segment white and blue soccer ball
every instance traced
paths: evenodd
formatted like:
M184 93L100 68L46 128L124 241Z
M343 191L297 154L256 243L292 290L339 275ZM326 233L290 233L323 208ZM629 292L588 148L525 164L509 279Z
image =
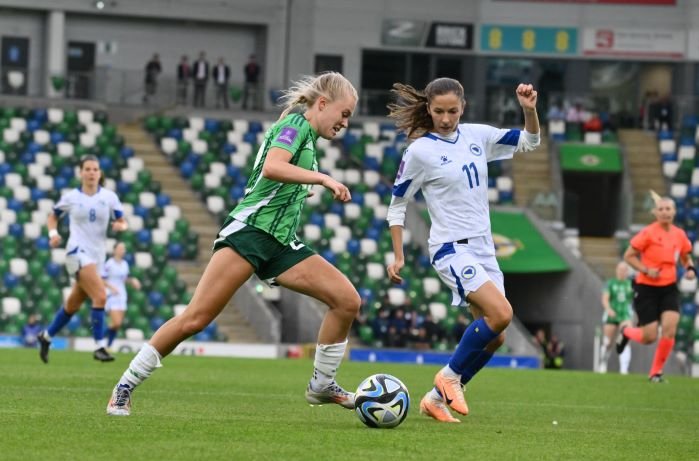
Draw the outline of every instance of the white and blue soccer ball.
M401 424L407 416L410 402L409 394L405 385L396 377L386 374L375 374L365 379L358 387L355 397L355 410L360 420L366 425L373 428L394 428Z

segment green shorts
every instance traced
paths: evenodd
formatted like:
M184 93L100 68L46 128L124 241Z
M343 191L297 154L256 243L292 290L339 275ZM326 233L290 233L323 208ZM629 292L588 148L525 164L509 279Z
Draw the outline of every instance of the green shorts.
M214 242L213 253L226 246L233 249L253 266L258 277L263 280L271 280L307 258L317 253L298 240L294 240L287 245L281 243L269 233L228 217Z

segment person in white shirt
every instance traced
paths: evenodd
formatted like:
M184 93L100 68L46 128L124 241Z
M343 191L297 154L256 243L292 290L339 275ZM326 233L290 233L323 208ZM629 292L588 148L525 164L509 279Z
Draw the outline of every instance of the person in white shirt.
M392 283L402 283L400 271L404 265L403 230L408 201L418 190L422 191L432 222L428 241L431 261L442 281L452 290L454 306L469 306L475 320L468 327L447 365L436 374L434 381L435 387L425 395L420 404L420 412L442 422L460 422L449 412L449 407L463 415L469 414L462 388L488 361L504 341L504 330L512 320L512 308L504 293L503 276L496 261L489 216L487 162L511 158L515 151L531 151L540 143L539 124L536 109L537 93L530 84L520 84L516 89L517 99L524 112L524 130L502 129L480 124L458 124L465 108L464 89L458 81L448 78L438 78L428 84L423 92L405 84L395 84L393 92L398 100L388 107L399 131L405 132L412 142L405 151L396 178L387 218L393 243L395 261L386 267Z
M107 290L107 296L105 309L109 314L109 324L107 332L107 348L111 348L121 326L124 318L128 300L126 285L128 282L135 290L140 290L141 286L140 281L133 277L129 277L130 268L128 262L123 258L126 252L126 248L124 242L120 242L115 245L112 257L108 259L104 265L102 276Z
M113 191L101 187L102 175L98 159L92 155L87 155L80 160L80 172L81 186L62 195L47 220L51 247L55 248L61 244L61 238L57 229L59 219L67 215L70 219L69 228L70 236L66 245L66 270L76 280L64 305L59 309L49 327L39 334L40 358L44 363L48 363L48 355L52 338L67 324L86 299L90 298L92 302L91 323L95 344L94 359L101 361L111 361L115 359L106 350L106 341L104 337L104 310L106 299L106 291L101 275L106 253L106 245L107 231L110 220L114 231L123 231L128 229L128 225L124 217L121 202Z

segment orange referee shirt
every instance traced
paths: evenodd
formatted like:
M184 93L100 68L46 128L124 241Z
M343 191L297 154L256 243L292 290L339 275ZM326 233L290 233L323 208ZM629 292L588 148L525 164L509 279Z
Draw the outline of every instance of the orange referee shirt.
M673 225L666 231L659 223L655 222L647 226L631 239L630 245L640 252L640 260L646 268L660 268L659 278L653 279L640 272L636 276L636 283L654 286L666 286L677 282L677 263L679 256L690 252L692 248L691 243L686 234L683 230Z

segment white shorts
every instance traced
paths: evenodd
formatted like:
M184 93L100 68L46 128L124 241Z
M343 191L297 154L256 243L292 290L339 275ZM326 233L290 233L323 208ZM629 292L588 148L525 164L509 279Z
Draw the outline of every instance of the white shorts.
M114 310L115 311L125 311L127 307L127 296L119 294L108 294L105 306L105 310L108 311Z
M98 275L100 275L105 261L105 253L91 252L79 247L75 247L71 249L67 249L65 263L66 269L70 276L75 276L79 270L88 265L92 264L96 265Z
M430 255L433 265L442 281L451 289L453 295L452 306L468 306L467 296L471 292L475 291L488 281L492 281L499 290L504 294L504 278L496 259L494 245L491 236L470 238L467 243L449 243L430 246Z

